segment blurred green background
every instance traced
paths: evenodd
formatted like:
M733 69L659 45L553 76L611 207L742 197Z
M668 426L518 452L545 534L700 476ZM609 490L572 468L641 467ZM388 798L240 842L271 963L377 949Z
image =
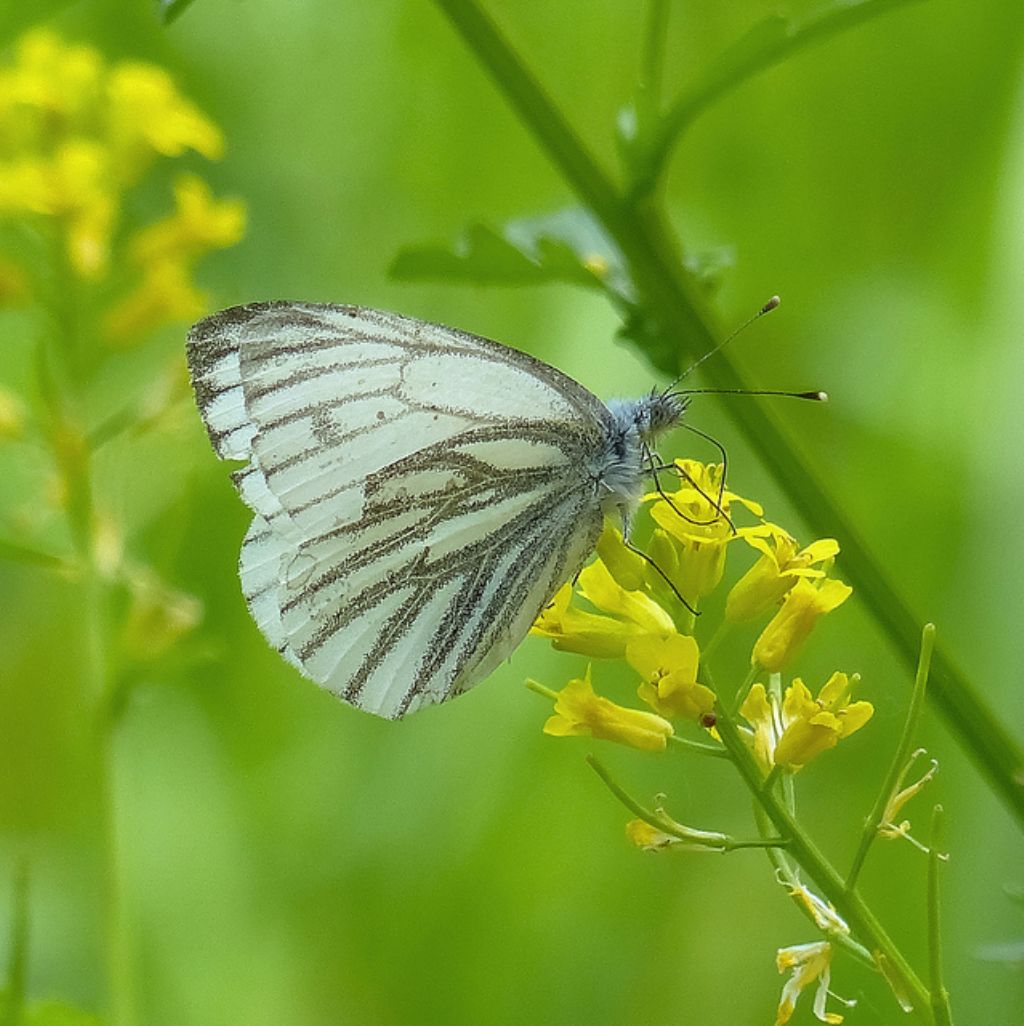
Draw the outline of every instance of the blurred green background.
M151 665L131 694L108 751L98 749L82 684L84 592L73 580L13 561L0 564L0 899L9 909L15 861L30 856L28 994L103 1012L113 955L130 1020L156 1026L376 1023L770 1024L782 982L774 967L775 948L815 939L756 851L723 856L644 857L624 840L622 811L582 760L602 745L541 735L548 706L521 686L528 675L556 687L583 664L532 638L484 685L456 703L392 725L346 707L299 677L262 640L242 603L234 565L248 517L208 444L195 409L184 399L154 431L105 446L96 466L98 501L123 530L129 555L202 603L203 620L178 653ZM908 6L799 54L733 92L698 121L674 158L667 199L687 249L731 255L716 305L731 325L779 292L784 306L734 343L734 357L761 386L828 389L828 407L779 405L777 412L908 595L1019 738L1024 730L1020 508L1024 493L1020 416L1024 369L1024 20L1018 1L936 0ZM403 245L454 239L464 226L557 210L573 202L566 187L435 7L419 0L342 4L325 0L199 0L168 29L147 2L81 0L52 21L67 39L92 43L110 57L157 61L226 133L227 159L201 169L219 194L243 197L250 215L245 240L205 261L198 275L216 307L270 297L333 300L389 308L498 338L550 361L602 396L638 394L658 381L642 360L614 339L618 318L603 298L564 286L509 290L392 282L386 269ZM943 871L945 950L954 1009L961 1023L1019 1023L1024 1005L1022 967L993 958L993 948L1024 936L1024 911L1005 891L1024 884L1021 843L1010 818L930 711L921 738L942 766L936 783L907 811L923 839L933 801L947 808L950 861ZM634 89L644 6L632 0L491 0L489 8L598 154L614 162L613 120ZM856 598L820 628L799 669L819 683L835 667L861 671L876 721L800 776L801 810L841 866L847 864L896 737L909 693L907 674ZM604 760L637 796L666 791L671 812L689 824L749 834L749 801L727 766L602 747ZM666 76L669 94L777 5L769 0L678 2L671 17ZM923 966L924 859L908 845L884 844L870 857L863 886L898 941ZM694 404L691 420L729 446L734 489L761 500L774 521L804 530L712 398ZM3 443L0 509L53 518L39 501L45 455L25 441ZM891 1024L899 1017L883 983L846 959L837 960L833 988L860 1002L847 1021ZM134 387L183 345L184 323L125 357L107 390ZM28 388L32 341L23 316L5 312L0 385ZM683 434L662 451L714 458ZM118 879L119 905L109 903L109 873Z

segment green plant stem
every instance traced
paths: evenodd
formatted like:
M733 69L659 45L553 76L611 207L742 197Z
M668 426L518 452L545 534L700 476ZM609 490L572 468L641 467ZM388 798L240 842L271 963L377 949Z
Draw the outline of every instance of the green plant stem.
M919 1022L931 1025L932 1019L930 994L911 966L856 890L847 892L844 880L813 842L773 790L764 788L762 775L733 721L719 703L717 728L739 772L757 802L778 834L789 839L786 851L808 875L849 925L855 937L876 959L879 954L886 960L893 975L909 998Z
M670 0L647 0L648 10L644 36L641 70L638 80L635 105L638 138L645 137L649 132L653 132L660 121L660 114L668 17L670 12Z
M715 758L729 759L728 752L722 747L686 739L674 734L668 738L668 742L678 748L692 753Z
M56 465L62 474L66 496L66 515L79 560L82 609L81 615L83 700L87 703L92 720L94 741L93 754L98 764L98 817L100 822L104 881L104 926L108 1015L111 1026L132 1026L136 1022L130 942L123 900L117 815L113 724L108 714L110 708L108 650L108 583L97 560L92 454L78 411L83 407L81 389L89 340L83 336L77 297L78 283L62 249L58 249L55 264L63 284L52 298L55 330L52 347L40 344L37 366L41 395L48 409L49 439Z
M638 802L616 782L607 769L594 755L588 755L586 760L616 798L634 815L656 829L683 842L693 849L702 848L712 852L726 852L745 849L770 849L786 847L789 840L776 836L764 836L756 838L739 840L717 832L695 830L677 823L662 811L648 809Z
M643 304L665 344L646 355L666 374L675 375L691 360L713 347L720 333L705 300L679 263L677 245L660 209L650 203L638 209L623 199L557 108L490 19L473 0L435 0L583 202L593 212L621 252ZM771 412L756 399L724 408L812 530L820 536L841 539L844 569L870 611L911 668L917 663L919 623L841 507L831 496ZM950 730L1024 827L1024 752L960 670L938 649L933 660L931 695ZM750 387L724 351L703 366L711 386L722 388Z
M953 1022L948 993L943 980L940 917L939 872L943 858L942 849L944 842L944 813L941 805L936 805L933 810L927 880L928 902L929 973L933 1015L937 1026L952 1026Z
M896 788L900 775L909 759L923 705L936 633L934 625L926 624L922 632L919 658L912 694L900 739L889 768L872 809L865 821L864 828L847 877L847 890L855 887L867 855L876 837L887 806Z

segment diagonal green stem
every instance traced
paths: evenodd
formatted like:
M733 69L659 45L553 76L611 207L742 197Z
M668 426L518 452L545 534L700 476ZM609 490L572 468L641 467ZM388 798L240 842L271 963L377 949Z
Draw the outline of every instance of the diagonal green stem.
M714 345L719 334L709 307L679 263L676 244L661 212L648 204L640 211L622 199L607 176L492 21L473 0L435 0L583 202L599 220L626 260L643 306L657 328L663 347L645 352L655 365L672 376ZM844 570L911 670L918 660L919 623L849 519L771 413L756 400L727 407L727 412L815 534L841 540ZM1024 827L1024 752L958 667L939 649L933 659L930 694L952 733ZM704 366L714 387L747 388L747 383L724 352Z

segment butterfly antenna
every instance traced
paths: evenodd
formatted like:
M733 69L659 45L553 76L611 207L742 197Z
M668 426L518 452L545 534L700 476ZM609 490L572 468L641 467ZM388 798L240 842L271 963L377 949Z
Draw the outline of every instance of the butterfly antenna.
M691 374L708 359L722 350L729 344L744 330L765 315L777 308L781 301L779 295L774 295L756 312L736 328L723 340L706 352L693 363L666 388L666 395L680 382Z

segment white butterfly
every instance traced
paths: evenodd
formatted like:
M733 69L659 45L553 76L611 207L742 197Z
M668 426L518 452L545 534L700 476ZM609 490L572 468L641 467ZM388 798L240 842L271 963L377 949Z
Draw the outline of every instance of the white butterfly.
M256 513L241 549L240 577L249 608L264 635L300 671L354 706L391 719L457 696L485 677L523 639L540 610L591 554L606 515L619 516L626 531L652 465L650 442L679 421L688 400L670 391L606 405L574 380L535 358L485 338L410 318L360 307L272 301L228 309L197 323L188 337L188 360L196 397L213 444L221 458L249 461L232 475L243 499Z

